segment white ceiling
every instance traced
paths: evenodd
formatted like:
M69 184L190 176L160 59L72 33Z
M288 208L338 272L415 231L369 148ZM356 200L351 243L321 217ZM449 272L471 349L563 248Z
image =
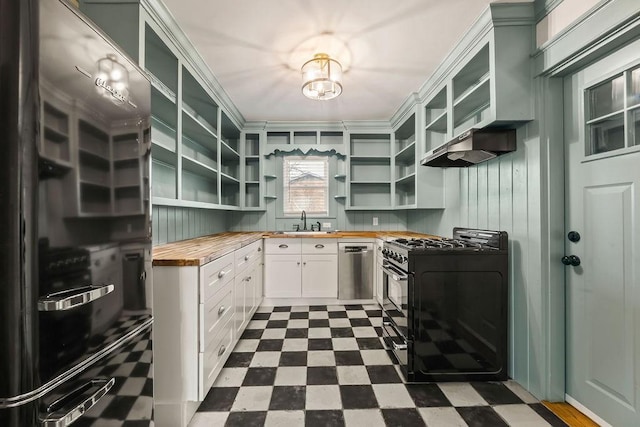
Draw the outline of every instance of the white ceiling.
M291 121L388 120L410 94L417 91L475 20L492 0L271 0L163 0L246 120ZM345 69L342 96L332 100L316 102L302 96L300 66L319 51L327 53L342 63Z

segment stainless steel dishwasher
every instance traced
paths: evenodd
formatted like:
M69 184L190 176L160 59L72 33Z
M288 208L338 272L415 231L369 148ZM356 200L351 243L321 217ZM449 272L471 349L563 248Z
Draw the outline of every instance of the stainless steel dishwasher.
M374 247L373 243L338 243L339 252L338 259L338 299L369 299L373 298L373 263Z

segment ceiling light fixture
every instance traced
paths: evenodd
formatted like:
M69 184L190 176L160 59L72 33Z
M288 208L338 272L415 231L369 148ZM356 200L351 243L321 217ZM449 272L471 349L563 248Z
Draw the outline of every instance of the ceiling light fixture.
M95 80L95 84L99 93L113 102L117 104L127 102L129 93L129 74L125 66L118 62L117 56L113 54L108 54L97 62L97 72Z
M314 58L306 62L301 69L303 81L302 91L305 96L311 99L318 100L327 100L332 99L338 96L342 93L342 68L341 64L324 53L316 53Z

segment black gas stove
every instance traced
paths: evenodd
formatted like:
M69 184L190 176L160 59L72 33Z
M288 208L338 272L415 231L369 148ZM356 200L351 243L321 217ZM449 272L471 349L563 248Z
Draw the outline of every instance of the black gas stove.
M407 381L506 380L507 353L508 237L506 232L474 229L454 228L452 238L438 237L414 239L398 239L386 242L383 247L384 295L383 306L385 342L399 360Z

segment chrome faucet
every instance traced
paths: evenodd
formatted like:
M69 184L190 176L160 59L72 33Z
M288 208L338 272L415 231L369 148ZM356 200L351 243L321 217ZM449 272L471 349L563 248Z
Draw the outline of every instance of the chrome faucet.
M305 210L302 210L301 217L302 222L303 220L303 231L306 231L307 229L307 225L306 221L307 219Z

